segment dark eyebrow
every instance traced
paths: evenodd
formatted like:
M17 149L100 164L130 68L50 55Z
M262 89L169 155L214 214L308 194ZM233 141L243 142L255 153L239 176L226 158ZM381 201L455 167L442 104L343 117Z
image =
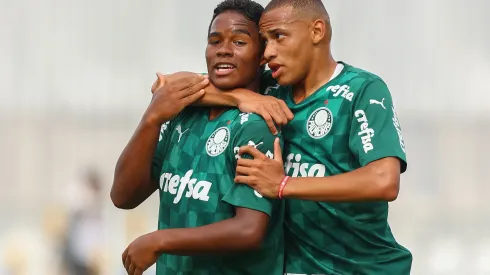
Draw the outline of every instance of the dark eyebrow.
M260 31L258 32L262 35L265 35L266 33L269 34L273 34L279 32L283 32L283 30L279 28L275 28L273 29L269 29L265 31Z
M218 36L222 35L218 32L212 32L208 34L208 38Z
M244 34L249 36L250 38L251 36L251 35L249 31L245 29L238 29L231 31L235 34Z

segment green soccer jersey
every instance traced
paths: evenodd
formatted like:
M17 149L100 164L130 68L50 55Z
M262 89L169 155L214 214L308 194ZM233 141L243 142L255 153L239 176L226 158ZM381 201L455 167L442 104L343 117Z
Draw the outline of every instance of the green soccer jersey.
M374 74L341 63L344 67L340 73L302 102L296 104L293 99L291 87L280 87L272 78L269 73L265 73L262 83L264 93L283 99L295 115L295 119L283 128L285 172L294 177L323 177L345 173L364 166L373 161L386 157L395 157L400 160L402 173L406 170L405 147L399 122L395 111L390 93L385 83ZM291 274L392 275L404 275L410 273L412 257L409 251L397 243L387 222L388 210L388 202L351 202L347 203L316 202L303 200L289 199L286 203L285 226L286 254L286 272Z
M179 256L165 254L160 256L157 262L157 275L201 275L282 274L284 261L283 224L284 208L283 201L266 199L248 186L234 183L239 146L252 145L269 157L273 157L273 144L275 138L262 118L254 114L241 113L236 109L227 110L215 119L209 121L209 108L188 108L172 120L162 125L159 143L153 160L152 177L159 178L160 208L158 229L199 227L232 218L236 207L248 208L263 212L270 216L268 232L260 250L243 253L235 253L224 255Z

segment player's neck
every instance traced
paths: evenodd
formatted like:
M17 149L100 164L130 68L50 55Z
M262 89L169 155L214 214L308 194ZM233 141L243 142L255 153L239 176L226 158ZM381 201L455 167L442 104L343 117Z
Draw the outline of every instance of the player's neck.
M322 54L318 56L327 56L327 58L323 58L313 59L317 61L312 63L305 79L297 84L293 86L294 95L294 99L297 104L302 101L306 98L311 95L330 80L336 69L337 63L334 59L330 53L325 55Z

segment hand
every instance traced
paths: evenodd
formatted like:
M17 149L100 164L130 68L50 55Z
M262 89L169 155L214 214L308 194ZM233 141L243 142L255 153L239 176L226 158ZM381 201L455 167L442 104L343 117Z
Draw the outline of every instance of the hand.
M262 195L269 198L277 198L280 184L285 177L281 150L278 137L275 139L274 146L274 159L269 158L253 146L244 146L240 148L239 155L248 154L254 158L253 160L241 158L237 160L237 164L235 182L248 185L249 186Z
M122 254L122 258L123 264L129 275L141 275L147 269L157 261L158 257L158 249L155 244L159 243L155 240L156 233L154 232L139 237L130 244Z
M239 97L238 108L243 112L251 113L255 113L263 117L272 133L277 135L277 130L276 126L283 126L294 118L293 114L284 101L271 96L265 96L250 92Z
M205 92L203 89L209 84L209 80L205 77L201 75L193 73L179 73L169 76L164 76L160 74L157 74L158 78L152 87L153 98L144 116L147 121L160 125L176 116L179 113L187 106L194 102L203 96Z
M181 79L187 77L193 77L197 74L195 73L190 72L182 71L184 72L179 72L171 74L164 75L158 72L156 73L157 79L153 84L151 88L151 93L154 94L157 89L163 86L168 82L170 82ZM209 77L207 75L203 75L204 79Z

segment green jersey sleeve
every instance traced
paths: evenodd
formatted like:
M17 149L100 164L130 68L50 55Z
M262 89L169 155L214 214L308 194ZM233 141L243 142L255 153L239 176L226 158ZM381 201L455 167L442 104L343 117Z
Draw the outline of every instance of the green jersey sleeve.
M368 83L353 103L352 116L352 123L350 132L349 143L350 150L357 158L362 167L373 161L388 157L397 157L400 161L402 174L406 169L407 165L405 147L400 124L395 110L390 92L386 84L381 79L375 79Z
M162 124L160 131L158 144L152 159L151 175L152 179L157 180L159 179L162 168L164 158L166 149L172 129L173 129L172 124L172 120Z
M239 147L247 145L253 146L270 158L273 158L274 146L274 139L281 136L275 136L271 134L269 129L264 121L261 118L260 120L245 122L235 136L233 143L233 152L229 151L230 153L229 160L234 162L233 169L236 167L237 161L240 156L238 156ZM243 184L237 184L233 183L227 193L223 196L222 200L234 206L252 209L263 212L271 216L275 208L279 206L279 201L266 198L256 191L248 186ZM236 170L228 171L234 175L236 174ZM242 157L251 159L251 156L243 155ZM250 114L243 114L246 116Z

